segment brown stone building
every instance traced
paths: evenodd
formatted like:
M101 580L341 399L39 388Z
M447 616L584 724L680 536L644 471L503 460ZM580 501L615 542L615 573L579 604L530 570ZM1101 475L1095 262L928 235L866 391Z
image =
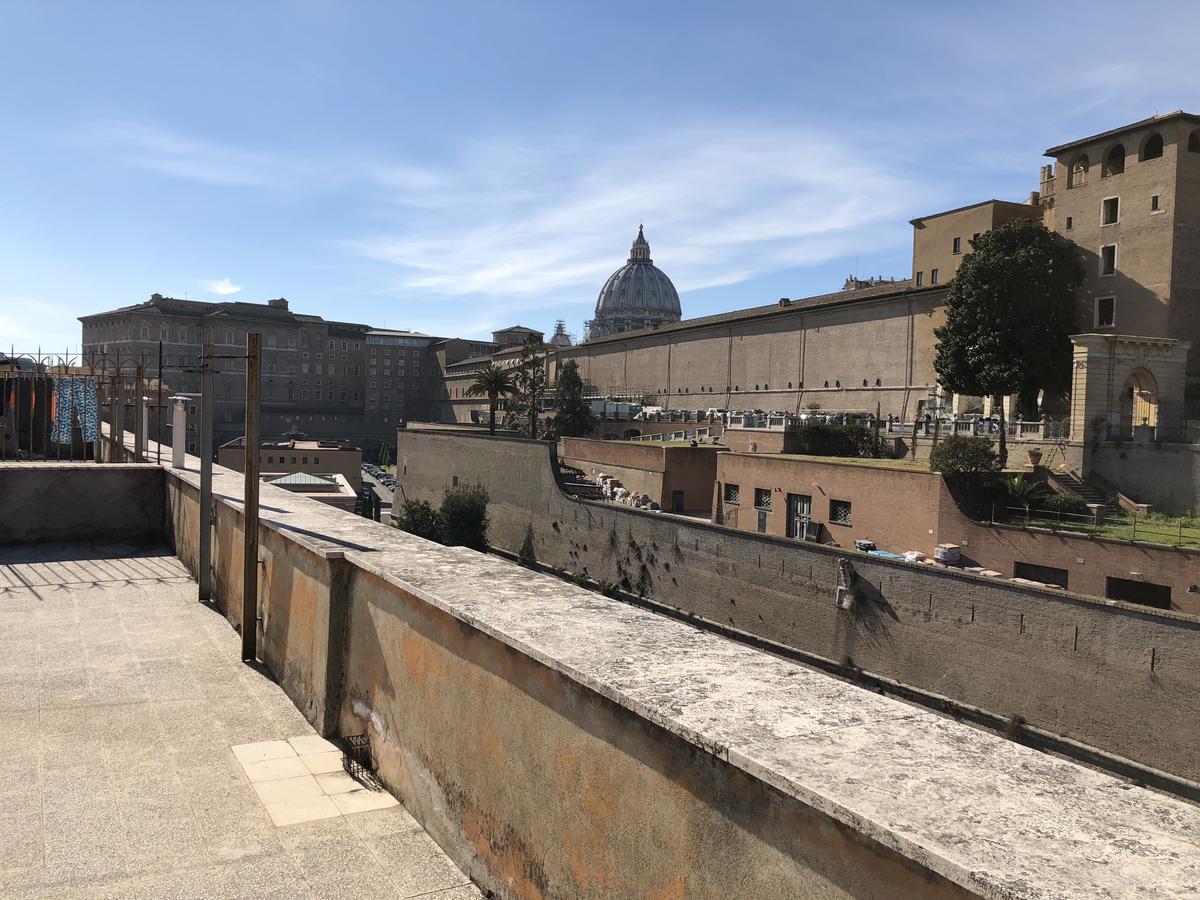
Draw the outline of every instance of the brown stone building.
M144 361L150 374L156 372L160 343L165 361L164 380L181 394L200 394L199 363L204 343L214 343L217 352L213 442L218 445L244 433L245 350L247 332L263 334L261 434L271 439L299 435L320 439L349 440L373 452L383 443L393 444L397 424L406 417L428 417L429 346L435 338L415 333L372 329L365 325L332 321L291 311L287 300L279 297L264 304L180 300L155 294L146 302L81 318L83 354L121 361L128 367L135 361Z

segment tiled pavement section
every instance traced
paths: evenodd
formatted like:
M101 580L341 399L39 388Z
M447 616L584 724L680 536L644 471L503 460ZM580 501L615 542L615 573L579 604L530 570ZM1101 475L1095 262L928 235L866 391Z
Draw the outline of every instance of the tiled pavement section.
M337 747L318 735L311 734L280 741L269 741L232 747L234 754L275 824L281 826L394 807L397 801L376 784L368 785L359 782L344 770L341 753Z
M435 900L467 900L481 895L401 806L277 827L231 747L313 734L305 720L275 683L239 662L239 638L219 614L195 602L196 587L174 556L124 547L64 547L0 548L0 898L429 897Z

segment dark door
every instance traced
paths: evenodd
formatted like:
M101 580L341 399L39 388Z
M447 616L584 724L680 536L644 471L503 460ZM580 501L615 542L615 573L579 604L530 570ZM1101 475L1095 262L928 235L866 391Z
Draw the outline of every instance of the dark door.
M672 490L671 507L672 512L681 513L684 511L684 491L680 490Z
M811 496L805 495L787 494L787 536L796 539L804 539L807 524L811 521Z

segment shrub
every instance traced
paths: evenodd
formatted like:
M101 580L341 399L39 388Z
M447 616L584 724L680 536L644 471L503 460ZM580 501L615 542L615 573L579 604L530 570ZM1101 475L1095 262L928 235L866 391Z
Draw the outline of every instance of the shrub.
M1039 511L1078 515L1086 515L1089 511L1084 501L1077 496L1067 493L1053 493L1039 500L1036 505Z
M487 514L488 494L482 485L461 485L445 490L440 511L444 529L443 542L449 546L464 546L481 551L487 551L487 530L489 522Z
M400 529L419 537L442 543L444 535L444 525L441 514L426 501L422 500L407 500L402 505L400 515L396 517L396 524Z
M833 425L821 423L809 423L800 427L797 432L797 453L820 456L869 457L874 455L875 437L871 430L861 426L841 425Z
M537 569L537 562L534 533L531 523L528 524L524 539L518 553L518 560L520 564L528 568Z
M930 466L932 470L948 475L961 475L994 472L1000 468L998 457L988 439L955 435L942 440L930 455Z

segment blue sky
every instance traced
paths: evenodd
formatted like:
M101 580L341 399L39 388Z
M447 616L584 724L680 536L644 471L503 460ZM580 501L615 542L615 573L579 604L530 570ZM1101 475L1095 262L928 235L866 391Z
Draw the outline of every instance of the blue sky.
M622 263L642 221L655 259L680 290L686 317L834 290L850 272L904 276L910 268L910 218L986 198L1024 199L1035 185L1044 147L1178 107L1200 112L1193 39L1200 30L1200 3L792 3L384 2L31 3L4 0L0 19L0 346L77 346L80 314L138 302L153 292L199 299L288 297L294 309L334 318L449 335L481 335L516 322L549 330L559 317L578 335L605 277Z

